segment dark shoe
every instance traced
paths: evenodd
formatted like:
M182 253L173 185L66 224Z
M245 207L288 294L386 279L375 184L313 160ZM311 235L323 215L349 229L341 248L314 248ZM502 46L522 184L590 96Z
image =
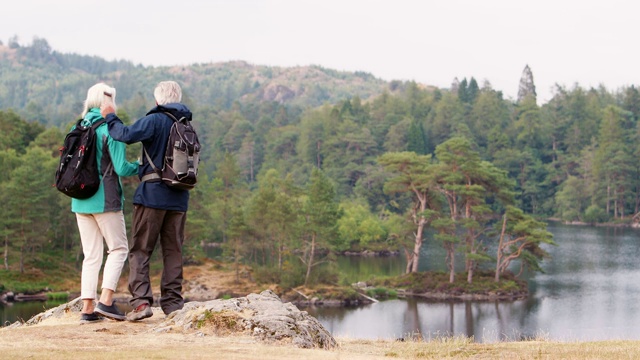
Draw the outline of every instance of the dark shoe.
M102 319L100 316L98 316L95 312L87 314L88 313L82 313L81 316L81 320L80 318L81 323L85 323L98 321Z
M119 310L115 305L115 301L109 306L105 305L99 301L96 307L95 312L100 314L107 318L119 321L122 321L126 319L125 315L119 311Z
M138 321L153 316L153 312L151 308L148 303L147 305L146 303L140 305L126 315L126 319L129 321Z

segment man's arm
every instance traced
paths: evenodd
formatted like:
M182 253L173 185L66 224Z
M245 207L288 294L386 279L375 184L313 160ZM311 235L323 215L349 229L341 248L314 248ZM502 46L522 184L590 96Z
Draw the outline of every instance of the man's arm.
M144 141L153 138L153 125L147 117L140 119L130 126L125 126L115 113L115 110L111 101L107 100L101 107L101 115L105 118L108 125L109 133L113 139L128 144Z

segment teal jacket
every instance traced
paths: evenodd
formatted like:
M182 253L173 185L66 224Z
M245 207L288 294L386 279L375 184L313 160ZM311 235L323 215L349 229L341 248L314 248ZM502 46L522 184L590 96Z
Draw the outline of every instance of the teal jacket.
M124 198L120 176L132 176L138 173L138 162L127 162L125 155L125 144L114 140L109 134L106 122L99 126L96 130L97 161L101 180L100 186L96 194L89 198L85 199L78 199L72 198L71 207L72 212L77 213L88 214L110 212L123 210ZM92 108L85 116L82 124L86 126L94 123L102 119L99 108Z

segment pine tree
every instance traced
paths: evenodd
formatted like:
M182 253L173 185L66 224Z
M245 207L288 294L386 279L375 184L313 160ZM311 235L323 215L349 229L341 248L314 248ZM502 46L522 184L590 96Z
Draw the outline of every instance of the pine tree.
M468 89L468 82L466 78L465 78L460 82L457 93L459 100L463 103L469 102Z
M431 164L431 155L419 155L413 152L387 152L377 159L379 163L387 171L393 175L387 180L384 186L385 194L407 194L411 196L412 205L407 214L415 227L413 244L407 244L404 249L407 262L406 273L413 273L418 272L419 256L424 239L424 232L437 215L438 201L436 197L433 168Z
M477 82L475 78L471 77L467 90L467 101L470 103L474 103L479 93L479 87Z
M414 119L411 122L407 136L408 139L407 148L408 151L412 151L420 155L425 155L427 152L424 129L420 123Z
M519 102L527 97L531 97L535 100L537 96L532 72L528 65L526 65L522 73L519 85L518 96L517 102Z
M304 242L303 247L303 254L299 257L306 267L306 271L304 285L308 285L312 269L325 261L318 259L320 251L330 248L330 242L338 236L337 227L338 221L342 214L335 199L336 195L332 181L319 169L313 169L307 191L307 197L303 204L301 213L303 214L304 222L302 225Z
M456 77L455 77L452 82L450 90L453 93L457 93L460 85L460 82L458 78Z

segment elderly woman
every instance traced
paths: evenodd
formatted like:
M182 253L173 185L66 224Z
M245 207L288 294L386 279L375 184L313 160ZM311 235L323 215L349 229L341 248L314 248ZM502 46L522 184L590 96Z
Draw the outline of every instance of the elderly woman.
M105 121L95 129L97 151L95 152L101 180L98 191L88 199L72 199L71 209L76 215L84 257L81 279L81 298L83 302L80 321L84 322L100 320L100 315L116 320L124 320L125 317L114 304L113 298L128 252L128 244L123 209L124 197L120 176L129 176L137 174L138 162L128 162L125 157L125 144L114 140L109 134ZM90 126L103 119L100 108L106 97L115 105L116 90L103 83L98 83L88 90L82 115L82 126ZM102 289L98 303L94 305L96 299L99 274L102 264L105 242L109 252L104 267Z

